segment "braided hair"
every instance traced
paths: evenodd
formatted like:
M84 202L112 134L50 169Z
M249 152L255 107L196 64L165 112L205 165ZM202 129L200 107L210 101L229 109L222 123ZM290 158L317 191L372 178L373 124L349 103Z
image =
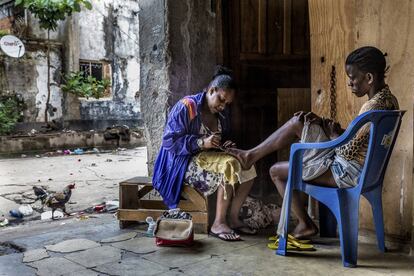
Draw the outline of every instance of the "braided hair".
M387 56L387 53L382 53L378 48L371 46L366 46L357 49L350 53L346 59L346 65L354 65L358 67L358 69L365 73L372 73L376 75L379 81L384 81L385 75L389 68L386 64L385 56Z
M225 90L229 89L233 89L233 90L237 89L237 87L236 83L233 78L231 70L223 66L219 65L215 68L214 74L210 83L208 87L208 89L213 88L225 89Z

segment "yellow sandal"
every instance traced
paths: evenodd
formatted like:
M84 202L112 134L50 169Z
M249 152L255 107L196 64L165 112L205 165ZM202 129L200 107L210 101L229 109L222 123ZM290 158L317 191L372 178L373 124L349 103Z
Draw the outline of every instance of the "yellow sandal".
M307 244L311 243L311 240L305 239L298 239L293 236L289 234L288 235L288 240L291 241L293 240L299 242L303 244ZM278 240L278 236L272 236L267 239L270 241L276 241Z

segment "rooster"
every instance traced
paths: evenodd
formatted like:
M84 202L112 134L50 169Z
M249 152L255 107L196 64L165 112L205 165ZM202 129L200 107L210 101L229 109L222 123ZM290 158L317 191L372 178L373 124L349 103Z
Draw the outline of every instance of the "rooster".
M35 186L33 187L35 195L36 195L38 200L39 198L42 202L43 206L46 206L52 209L52 219L54 219L54 211L57 209L61 209L66 215L70 215L70 214L66 212L65 204L69 201L70 198L72 193L72 189L76 188L74 183L66 186L62 192L53 193L49 193L41 188Z

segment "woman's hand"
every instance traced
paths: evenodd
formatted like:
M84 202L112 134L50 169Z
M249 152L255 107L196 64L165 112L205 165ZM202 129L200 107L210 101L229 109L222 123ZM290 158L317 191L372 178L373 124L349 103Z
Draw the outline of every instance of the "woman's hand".
M337 122L335 122L329 119L324 119L322 122L322 127L325 133L331 140L335 139L340 135L341 135L343 131L339 123Z
M236 143L235 143L230 140L228 140L222 144L221 147L224 149L230 148L234 148L236 147Z
M221 136L218 134L213 134L205 138L203 138L204 143L203 146L204 149L219 148L221 143Z
M311 123L315 124L322 125L322 123L323 119L314 113L312 112L308 112L300 111L295 113L294 112L294 116L299 117L299 120L304 123L310 124Z
M322 125L323 123L323 119L314 113L313 112L309 112L304 115L304 122L309 124L313 123L312 124Z

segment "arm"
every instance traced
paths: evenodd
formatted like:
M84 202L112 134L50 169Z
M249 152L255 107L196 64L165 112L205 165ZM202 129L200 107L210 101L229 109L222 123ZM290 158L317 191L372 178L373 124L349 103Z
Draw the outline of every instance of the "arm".
M323 119L322 122L321 126L325 133L330 139L331 140L333 140L337 138L345 132L345 130L341 128L340 124L329 119Z
M190 120L189 111L185 105L180 100L173 108L170 113L167 122L164 132L162 143L162 145L166 150L171 152L177 155L191 155L201 150L197 144L197 139L200 138L200 134L194 134L190 133Z

